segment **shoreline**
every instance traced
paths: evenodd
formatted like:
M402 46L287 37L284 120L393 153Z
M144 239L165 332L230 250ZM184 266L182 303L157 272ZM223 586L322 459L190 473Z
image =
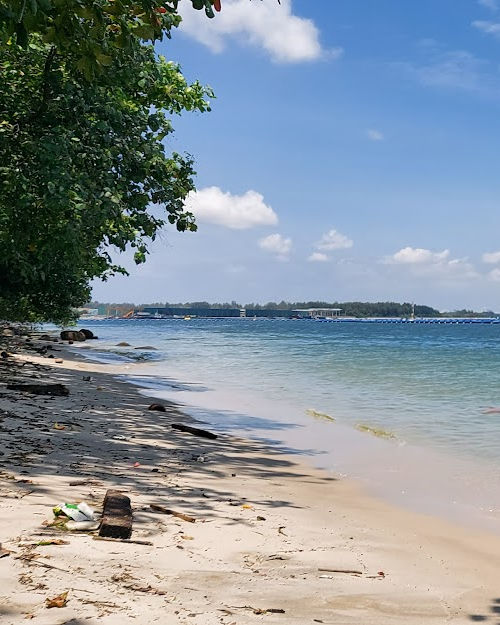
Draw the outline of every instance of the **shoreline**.
M151 352L147 360L142 360L143 352L133 353L136 347L130 346L127 353L122 354L114 347L91 343L72 346L72 352L88 361L113 364L116 359L121 363L120 379L131 382L146 397L182 404L184 413L222 432L229 432L279 448L310 466L338 474L362 485L366 492L376 498L417 513L435 516L472 530L477 529L500 534L500 473L493 463L454 454L449 450L438 449L398 439L385 440L367 432L360 432L351 424L339 421L331 422L311 417L305 419L291 404L270 402L266 404L262 397L219 389L215 390L203 380L195 380L177 376L170 365L167 374L162 366L165 361L154 357L156 352ZM162 373L157 372L156 367L162 367ZM138 371L132 373L130 366Z
M393 624L470 623L473 616L493 617L500 552L500 538L485 532L469 531L441 520L403 510L367 495L359 485L313 468L265 444L222 433L216 441L208 441L174 431L169 426L171 421L192 422L175 403L168 403L166 413L147 411L148 399L134 386L117 378L123 367L89 362L58 343L63 363L28 354L15 357L17 362L30 362L21 369L1 367L0 406L2 410L0 532L2 546L15 552L0 560L0 573L6 581L0 593L0 614L7 624L16 625L32 614L34 623L74 622L97 623L152 622L242 624L259 622L300 623ZM93 541L90 536L67 532L62 537L70 544L27 548L48 535L41 522L52 518L52 506L62 501L84 499L97 510L106 488L118 487L131 496L134 513L134 539L150 541L153 546ZM70 397L46 398L5 390L5 378L37 379L67 384ZM149 503L165 505L197 518L194 524L150 511ZM45 609L45 599L70 589L68 606L58 609ZM319 571L323 568L360 571L360 574ZM74 425L65 430L54 429L53 424L67 422ZM246 605L259 610L277 609L286 611L256 614ZM70 487L69 482L80 479L87 484ZM39 558L25 557L36 552Z

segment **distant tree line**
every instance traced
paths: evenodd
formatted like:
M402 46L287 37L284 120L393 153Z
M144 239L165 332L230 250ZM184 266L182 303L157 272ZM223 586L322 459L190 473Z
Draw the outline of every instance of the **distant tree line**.
M264 304L254 303L243 304L234 300L230 302L211 303L204 301L180 302L156 302L138 305L131 303L102 303L95 301L89 303L86 307L99 309L100 314L106 314L110 316L121 316L133 309L140 310L146 307L151 308L207 308L211 309L230 308L244 308L248 311L265 309L276 310L288 310L314 308L341 308L344 315L359 317L409 317L412 313L412 303L384 302L334 302L316 301L288 302L284 301L276 302L268 302ZM437 309L424 305L415 305L415 315L421 317L460 316L493 316L495 313L475 313L471 311L458 311L451 313L440 313Z

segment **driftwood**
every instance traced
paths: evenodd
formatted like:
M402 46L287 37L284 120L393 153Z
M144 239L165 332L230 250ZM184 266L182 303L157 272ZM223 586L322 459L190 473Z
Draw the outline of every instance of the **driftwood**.
M40 395L63 396L69 396L69 389L65 385L57 383L58 384L7 384L7 390L15 390Z
M363 573L364 572L358 570L344 569L322 568L318 568L318 571L323 572L337 573L348 574L362 575Z
M125 539L130 538L132 531L132 514L130 498L118 491L114 490L108 490L105 496L103 506L103 514L99 530L99 536L105 537Z
M198 436L209 439L217 439L217 435L208 431L202 429L196 428L182 424L173 423L171 426L173 428L185 432Z
M154 504L150 504L150 508L154 511L174 516L174 517L179 518L187 522L194 523L196 519L186 514L169 509L162 506Z

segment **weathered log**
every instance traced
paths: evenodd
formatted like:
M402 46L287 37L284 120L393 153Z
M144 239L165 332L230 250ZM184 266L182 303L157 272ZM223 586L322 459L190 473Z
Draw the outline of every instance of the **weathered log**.
M69 388L62 384L58 383L56 384L7 384L7 390L15 390L40 395L63 396L69 396Z
M198 436L209 439L217 439L217 435L211 432L202 429L196 428L182 424L173 423L171 426L173 428L185 432Z
M130 538L132 531L132 514L130 498L118 491L114 490L108 490L105 496L103 506L103 514L99 530L99 536L105 537L125 539Z
M179 518L187 522L194 523L196 519L186 514L169 509L157 504L150 504L150 508L154 511L174 516L174 517Z

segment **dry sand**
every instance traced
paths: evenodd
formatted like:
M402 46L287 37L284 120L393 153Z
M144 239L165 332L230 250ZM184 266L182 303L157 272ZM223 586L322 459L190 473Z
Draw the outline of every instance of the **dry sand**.
M173 404L163 413L146 410L151 402L133 386L115 379L122 367L88 363L62 350L63 364L18 348L19 355L2 361L0 368L0 542L12 553L0 559L0 623L7 625L22 623L81 625L142 624L242 625L248 623L366 625L420 625L481 622L498 625L500 610L500 537L459 529L441 520L413 514L367 496L357 485L301 464L299 458L253 441L222 435L214 442L173 430L171 422L192 422ZM133 539L152 542L148 545L94 540L92 534L63 533L42 523L53 519L52 508L57 503L86 501L99 512L106 489L117 487L131 497L134 515ZM71 390L68 397L42 397L5 389L7 381L63 382ZM150 510L150 503L159 504L195 517L195 524ZM66 607L47 609L46 600L69 590ZM68 544L40 546L36 543L53 538L64 539ZM65 430L54 429L54 423L65 425Z

